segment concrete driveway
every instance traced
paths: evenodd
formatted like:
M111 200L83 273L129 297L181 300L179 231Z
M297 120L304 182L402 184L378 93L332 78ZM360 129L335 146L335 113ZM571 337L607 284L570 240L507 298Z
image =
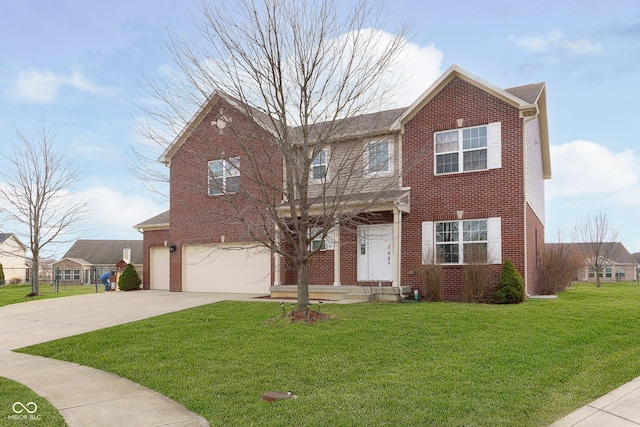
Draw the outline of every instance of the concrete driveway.
M72 363L12 352L11 350L23 347L198 306L228 300L253 300L260 295L199 293L170 293L166 291L139 291L135 292L111 292L41 300L0 307L0 376L12 379L25 385L45 398L59 410L69 427L80 427L89 426L101 427L132 425L143 427L169 426L182 427L210 425L205 419L166 397L128 380L106 372ZM0 407L0 418L13 415L11 402L8 407Z

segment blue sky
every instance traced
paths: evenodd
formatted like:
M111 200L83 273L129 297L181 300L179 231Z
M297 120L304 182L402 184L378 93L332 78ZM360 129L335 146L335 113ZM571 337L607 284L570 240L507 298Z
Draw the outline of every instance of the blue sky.
M531 1L455 1L396 0L383 5L389 31L402 19L413 23L415 35L411 40L409 72L403 104L408 104L453 63L502 88L543 81L547 86L553 178L546 183L546 219L547 241L555 240L559 231L564 239L569 241L574 224L585 215L604 210L629 252L640 252L640 109L636 108L640 93L640 3L635 0ZM199 0L112 0L108 2L91 0L0 0L0 151L6 154L11 143L17 141L16 127L28 133L44 119L51 126L58 126L57 145L80 158L89 173L77 189L95 199L84 238L138 239L142 237L132 226L168 208L167 202L148 191L124 166L131 146L141 143L133 128L134 119L142 114L137 106L149 101L139 82L143 75L156 76L172 63L162 49L168 31L177 36L198 37L191 24L188 10L195 10Z

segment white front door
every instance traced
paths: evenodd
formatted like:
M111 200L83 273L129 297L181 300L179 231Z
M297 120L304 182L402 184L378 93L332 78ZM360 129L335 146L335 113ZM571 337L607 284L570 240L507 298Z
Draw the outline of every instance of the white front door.
M358 281L392 281L393 273L393 225L389 224L381 225L358 226L358 252L357 265Z

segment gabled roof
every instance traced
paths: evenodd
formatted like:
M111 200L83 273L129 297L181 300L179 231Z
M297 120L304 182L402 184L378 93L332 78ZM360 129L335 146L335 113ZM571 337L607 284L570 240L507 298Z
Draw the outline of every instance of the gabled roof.
M83 266L88 266L93 264L83 259L77 258L73 258L65 257L58 261L53 264L57 264L63 261L71 261L75 263L79 264Z
M620 242L603 242L603 245L613 244L611 251L608 258L609 260L616 264L636 264L634 257L628 252L624 245ZM562 245L567 245L570 247L575 248L583 253L588 252L588 246L592 243L546 243L545 246Z
M392 129L401 130L405 124L455 78L459 78L517 108L520 112L520 117L531 117L538 115L539 119L544 179L551 179L551 169L546 101L546 85L542 83L531 84L507 89L500 88L470 73L464 69L454 64L441 75L392 125Z
M311 129L312 134L322 135L329 123L340 130L329 140L370 136L378 134L401 131L404 125L453 79L457 77L519 109L521 117L533 117L537 115L539 119L544 179L551 179L551 170L546 99L546 86L543 82L505 89L500 88L470 73L457 65L451 65L409 108L402 108L361 115L348 119L314 124ZM158 161L168 164L175 153L221 99L243 114L249 114L258 125L275 136L277 131L273 127L274 119L255 108L251 107L232 97L216 90L208 99L160 157ZM300 127L291 129L294 134L294 139L300 139ZM146 221L134 227L147 229Z
M77 262L84 261L89 264L96 265L114 265L123 258L123 250L127 245L131 250L131 264L143 264L143 244L142 240L77 240L65 254L62 259L71 259Z
M247 105L236 99L226 94L219 91L215 91L203 104L163 153L158 160L163 163L169 164L173 155L186 141L219 101L223 100L233 108L246 116L249 109L251 118L261 127L273 135L276 131L273 126L273 120L267 115L257 109Z
M171 211L167 210L134 226L137 229L141 231L154 229L158 230L163 229L170 229L170 212Z
M15 233L0 233L0 243L4 243L7 239L13 238L22 248L26 249L26 247L20 240Z

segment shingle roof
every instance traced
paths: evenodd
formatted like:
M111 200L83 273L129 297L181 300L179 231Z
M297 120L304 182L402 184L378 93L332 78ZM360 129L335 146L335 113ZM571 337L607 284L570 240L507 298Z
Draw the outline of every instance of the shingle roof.
M505 89L505 91L510 93L527 102L533 104L537 101L546 83L536 83Z
M328 126L333 126L332 134L330 139L345 139L385 132L389 131L391 126L400 115L406 111L406 107L359 115L351 118L333 121L317 123L311 126L311 132L310 139L327 138L323 134L329 131ZM296 134L296 138L301 139L300 126L293 129Z
M611 252L609 256L609 260L617 264L635 264L635 260L631 254L627 250L621 242L613 242L613 246ZM584 251L589 243L548 243L544 246L560 245L561 244L580 249ZM602 243L607 244L612 242Z
M93 265L114 265L123 258L123 248L128 245L131 250L131 258L130 262L134 264L143 264L143 244L142 240L77 240L65 254L63 258L76 259L84 260Z
M166 226L170 225L170 212L171 211L167 210L134 226L134 228L146 228Z

